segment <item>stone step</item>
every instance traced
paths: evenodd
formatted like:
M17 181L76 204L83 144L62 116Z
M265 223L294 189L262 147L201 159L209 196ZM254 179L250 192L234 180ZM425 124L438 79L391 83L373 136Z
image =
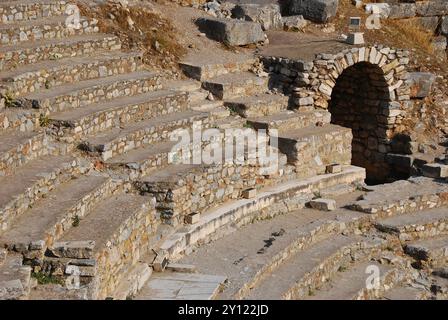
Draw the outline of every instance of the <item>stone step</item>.
M259 285L252 289L246 298L252 300L282 300L280 299L295 300L300 299L308 296L310 292L314 291L341 269L346 267L351 261L356 254L362 247L362 237L338 235L335 235L318 242L303 250L298 252L278 267L262 281Z
M182 151L174 152L173 151L178 143L177 141L164 141L155 143L128 152L124 154L113 157L111 159L107 160L105 164L110 168L116 170L120 169L129 174L130 178L133 180L148 174L155 169L165 167L172 163L182 159ZM190 151L192 147L190 143L186 148Z
M234 73L218 76L205 81L202 84L203 88L211 92L216 98L223 100L265 93L268 89L268 77L261 77L249 72L244 72L242 73Z
M256 58L248 55L244 55L233 55L229 57L213 57L209 56L205 57L201 56L190 56L180 63L180 67L186 75L194 79L201 81L207 80L218 76L230 73L244 72L250 70L250 69L256 61Z
M207 127L208 114L202 112L190 111L185 111L166 115L156 118L129 124L120 128L113 128L107 131L86 138L85 142L81 143L80 147L90 152L100 154L105 161L113 157L124 153L134 149L169 139L175 129L188 128L192 126L195 121L202 121Z
M0 130L1 134L7 134L8 131L15 130L22 132L29 132L40 127L39 114L33 110L22 108L10 108L9 107L2 109L0 107Z
M9 253L6 257L2 265L0 265L0 300L17 300L26 299L30 291L31 283L31 267L27 266L23 266L22 261L23 259L21 254L13 254Z
M186 111L188 107L188 97L186 92L177 92L166 90L160 90L133 96L127 96L109 101L90 105L87 107L79 108L51 115L51 127L57 131L58 136L65 135L70 137L70 139L77 139L109 129L123 126L130 122L161 117L178 112Z
M24 42L17 44L4 46L0 47L0 71L11 70L19 67L23 65L33 64L48 60L57 60L62 58L86 55L91 54L100 50L109 50L113 51L121 49L121 44L117 36L99 33L97 34L87 34L73 36L69 38L59 39L46 39L35 42Z
M338 272L327 286L323 287L319 290L311 292L307 299L310 300L367 300L379 298L386 292L396 284L400 282L400 277L394 269L393 267L373 261L367 261L369 262L356 263L345 271ZM369 267L377 267L379 271L380 277L379 289L371 288L372 289L367 288L367 281L371 273L367 273Z
M197 91L201 89L201 82L190 79L185 79L187 80L175 80L169 81L163 84L163 88L167 90L179 91L184 92L192 92Z
M163 242L160 249L169 253L171 261L176 261L193 250L199 244L206 243L212 239L216 239L235 230L245 224L252 222L258 217L270 217L303 207L307 201L313 197L313 191L314 191L340 184L354 184L362 181L365 177L365 169L350 166L343 169L342 173L321 175L306 179L296 179L287 181L271 186L265 186L259 190L254 198L246 199L239 199L227 202L215 208L211 208L202 214L198 223L191 225L179 230ZM349 212L354 216L361 216L356 212ZM326 218L333 213L326 213ZM303 202L298 201L297 199L303 199ZM281 205L273 205L277 203Z
M4 90L11 92L15 97L40 90L48 89L56 86L80 81L84 80L95 79L131 72L137 71L141 64L141 52L129 52L112 51L110 52L98 52L91 56L74 57L64 58L56 61L52 60L24 66L11 71L3 72L0 75L0 79L3 83Z
M405 285L399 285L386 292L386 294L381 298L384 300L393 300L397 301L406 300L421 300L425 298L426 292L422 290L420 290L404 284Z
M448 212L447 208L438 208L409 214L393 217L378 221L374 226L379 230L397 236L402 241L414 240L448 234Z
M379 217L385 217L425 210L448 205L448 186L445 182L424 177L412 177L407 180L399 180L392 183L383 184L372 186L368 186L368 192L364 195L356 202L350 205L351 209L375 215Z
M124 277L117 286L115 291L112 296L116 300L129 300L134 298L142 289L152 275L153 269L146 263L141 262L137 262L137 263L124 272Z
M278 147L281 152L287 155L288 159L288 163L295 165L297 169L304 173L313 174L319 174L325 172L326 166L334 163L343 164L350 164L351 160L351 146L352 134L351 129L331 124L320 126L311 126L304 128L287 131L279 130Z
M90 20L81 17L79 22L80 28L68 28L66 24L67 16L56 16L54 17L42 18L37 20L23 21L5 24L0 24L0 37L2 45L10 45L17 44L21 42L32 41L36 41L45 39L64 38L75 35L96 33L99 31L96 19Z
M230 279L218 299L252 299L251 293L258 290L258 287L271 280L270 276L296 256L300 255L319 243L329 238L335 239L340 232L350 234L362 224L364 217L360 214L341 209L344 201L340 197L337 212L325 212L302 208L299 203L281 208L276 204L268 205L260 211L244 218L245 223L243 227L241 217L222 217L230 224L216 226L216 235L204 239L202 234L208 230L209 226L199 224L196 228L202 231L199 239L192 234L191 238L198 242L192 253L181 259L180 263L194 264L200 272L212 272L225 275ZM291 280L285 290L289 289L294 283L294 268L290 273ZM232 247L233 243L244 243L244 246L239 246L230 251L226 248ZM308 195L302 192L299 197L305 201ZM319 258L325 259L324 251ZM276 285L268 290L275 290ZM270 293L265 292L267 299ZM351 253L347 252L347 256Z
M235 98L224 101L224 105L232 111L237 113L241 116L245 118L260 117L272 115L285 110L288 108L288 97L284 96L285 95L269 94L264 93L251 96Z
M193 105L206 100L209 93L201 88L201 82L191 79L185 80L175 80L169 81L163 84L163 89L171 90L177 92L184 92L188 93L188 97L189 103Z
M247 124L257 130L263 129L268 131L271 129L281 130L284 132L288 130L293 130L305 128L310 126L314 126L318 123L325 124L329 124L331 119L331 113L324 111L311 111L297 112L285 110L269 116L253 118L248 118Z
M2 187L0 190L0 230L4 230L8 228L11 220L24 212L40 198L45 197L55 186L68 180L75 174L85 169L81 162L74 158L69 156L45 156L29 162L15 171L14 175L10 176L0 177L0 184Z
M404 248L405 253L411 256L418 261L423 261L431 267L433 268L440 267L448 265L448 236L442 236L434 238L407 243Z
M0 134L0 176L11 175L15 169L25 164L29 161L48 154L50 153L50 144L48 136L44 133L28 132L8 131Z
M147 283L143 287L141 291L136 295L135 300L213 300L226 280L226 277L214 275L196 274L190 274L171 272L165 272L161 273L153 274Z
M80 220L84 219L89 213L92 208L102 200L116 191L118 184L114 182L109 178L98 175L93 175L89 176L83 176L69 181L57 186L45 197L35 202L34 205L12 221L11 227L0 236L0 243L11 250L22 253L25 257L30 259L39 258L39 252L42 256L46 249L50 246L72 227L76 227Z
M31 93L21 97L17 103L28 108L40 109L44 112L60 112L76 108L85 107L91 104L105 102L122 97L135 95L150 92L160 88L161 78L159 74L147 71L137 71L133 72L115 75L102 78L100 82L98 79L85 80L58 86L42 91L35 93Z
M3 23L7 23L30 20L33 20L41 18L47 18L55 16L60 16L65 14L67 8L68 2L64 0L59 0L55 1L51 0L21 0L19 1L6 1L0 2L0 16Z
M78 227L70 228L54 246L60 243L90 242L94 245L92 251L86 256L77 256L80 261L92 259L96 261L96 270L93 278L89 277L93 284L92 293L92 299L103 299L113 293L120 280L125 276L123 272L136 262L139 257L149 250L148 233L156 229L157 222L155 215L152 197L142 196L128 193L114 195L101 202L85 217L80 222Z

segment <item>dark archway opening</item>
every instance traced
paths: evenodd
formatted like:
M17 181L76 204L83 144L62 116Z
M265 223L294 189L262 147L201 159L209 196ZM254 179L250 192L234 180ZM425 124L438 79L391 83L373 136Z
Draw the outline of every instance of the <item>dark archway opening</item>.
M388 126L387 116L383 114L384 106L390 103L389 87L383 73L382 69L375 65L365 62L360 62L344 70L337 80L332 92L329 110L332 116L331 123L351 128L353 133L352 150L352 164L366 169L366 183L371 184L383 183L389 181L390 169L386 161L386 154L388 150L387 132Z

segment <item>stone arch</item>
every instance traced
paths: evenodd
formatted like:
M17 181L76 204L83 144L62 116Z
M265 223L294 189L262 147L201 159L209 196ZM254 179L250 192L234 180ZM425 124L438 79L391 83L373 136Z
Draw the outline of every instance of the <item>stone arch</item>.
M353 133L352 154L352 164L366 168L368 181L373 183L398 178L394 177L388 162L388 155L391 151L390 143L396 127L401 121L410 101L410 90L406 83L407 74L408 52L389 48L371 47L362 47L343 51L335 55L323 54L317 55L313 69L318 75L313 87L315 105L328 109L332 116L332 123L351 128Z

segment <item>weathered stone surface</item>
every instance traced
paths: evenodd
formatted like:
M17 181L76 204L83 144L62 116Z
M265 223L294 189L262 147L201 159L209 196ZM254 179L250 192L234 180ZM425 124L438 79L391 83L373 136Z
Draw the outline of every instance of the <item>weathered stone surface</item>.
M448 165L438 164L439 163L435 163L433 164L427 164L422 167L422 171L424 176L432 178L444 178L448 177Z
M309 23L304 18L302 15L296 15L292 16L282 17L283 25L284 29L288 31L299 31L303 29Z
M445 16L445 18L444 16L441 24L440 29L442 35L448 36L448 16Z
M437 16L448 15L448 2L445 0L432 0L430 1L419 1L415 3L416 8L416 12L418 16L425 16L423 17L432 16Z
M326 169L326 173L332 174L337 173L343 172L342 171L342 166L339 164L329 164L331 165L327 165Z
M310 207L311 207L314 209L325 211L332 211L336 209L336 201L332 199L318 198L319 199L315 199L309 202Z
M67 258L84 259L88 259L92 258L93 254L93 250L95 246L95 241L66 241L64 242L56 242L50 250L55 257Z
M430 93L434 82L436 78L433 73L423 72L413 72L409 74L408 83L411 89L411 97L416 98L422 98L427 97Z
M321 23L325 23L335 16L338 8L339 0L291 0L289 4L289 13L293 15L302 15L306 19Z
M439 25L440 19L440 17L436 16L433 16L429 17L419 17L415 18L415 21L422 26L426 30L434 33L437 29Z
M210 38L227 44L233 46L238 46L258 43L265 41L265 34L264 34L260 24L255 22L226 19L199 18L196 22L200 30L206 34Z
M232 11L232 18L243 19L248 21L257 22L261 24L263 30L276 29L280 29L282 26L282 18L280 12L280 6L276 4L238 4Z
M416 8L415 4L411 3L402 3L398 4L390 4L389 7L389 13L388 18L393 19L399 19L410 18L416 16Z
M444 36L438 36L433 39L432 44L433 47L436 52L439 52L444 55L448 45L448 38Z

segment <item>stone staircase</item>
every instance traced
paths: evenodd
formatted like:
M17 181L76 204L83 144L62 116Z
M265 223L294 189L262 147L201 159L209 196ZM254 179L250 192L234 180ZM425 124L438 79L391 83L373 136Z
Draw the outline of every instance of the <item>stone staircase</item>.
M137 294L151 275L154 264L153 248L160 258L165 252L172 261L202 242L229 233L235 222L241 226L256 218L260 211L272 215L281 214L286 206L297 207L304 203L296 197L310 194L323 187L360 183L366 174L363 169L349 166L349 149L333 159L324 153L323 139L330 135L342 140L339 149L350 136L339 128L327 126L329 115L311 110L295 112L288 109L288 97L269 93L268 78L258 76L251 71L257 58L236 54L232 60L205 60L200 57L185 60L181 66L190 79L170 80L162 74L150 71L141 61L142 52L124 52L117 36L100 33L96 20L81 18L79 28L68 27L65 12L69 3L63 0L29 0L0 2L2 21L0 25L0 130L0 242L2 246L0 272L0 293L2 299L101 299L112 297L123 299ZM171 140L173 134L182 131L191 133L199 120L204 128L218 129L223 138L226 127L249 131L266 129L271 133L278 128L300 131L292 138L284 134L283 139L297 144L294 155L285 152L290 142L268 148L280 159L277 173L262 173L259 166L250 162L252 155L243 150L242 163L178 164L173 159L187 159L207 145L204 141L184 143L182 151L172 151L179 142ZM292 157L309 153L311 158L318 157L321 151L322 157L314 171L300 173ZM325 173L325 165L336 162L346 165L341 173ZM194 211L200 215L200 221L188 226L184 219ZM259 189L255 197L243 197L250 189Z
M324 212L313 209L295 209L286 215L275 216L268 220L262 220L226 234L218 241L204 245L180 259L179 263L194 264L200 273L225 275L228 279L217 299L301 299L321 300L372 299L446 299L447 288L446 283L446 205L443 200L447 188L444 182L426 178L413 178L408 181L398 181L394 183L367 188L368 192L349 190L334 193L337 187L324 188L321 193L336 199L337 207L335 211ZM379 271L378 286L367 288L367 280L373 269ZM226 250L230 243L245 244L234 246L232 252Z
M178 272L157 273L176 261L190 262L206 243L233 247L237 240L244 244L243 251L258 245L258 235L272 234L266 243L275 243L247 253L242 260L225 247L206 257L216 261L226 256L220 270L200 270L193 287L206 293L207 298L327 298L317 292L332 278L332 292L341 293L340 298L381 298L393 286L399 288L408 278L404 261L397 259L384 263L383 250L397 239L403 242L404 250L424 266L439 268L445 261L442 255L446 233L445 186L431 179L412 186L397 186L403 192L395 193L383 186L357 200L359 188L365 178L365 170L350 165L352 136L349 129L330 124L330 113L308 107L291 110L286 96L270 91L268 77L257 75L254 65L257 59L247 54L235 54L230 60L189 55L180 65L189 79L168 79L162 74L151 71L141 61L142 52L123 52L118 37L100 33L95 20L82 19L80 29L66 27L64 11L68 3L62 0L1 1L0 51L0 214L0 299L55 299L156 298L161 283L184 284L186 277ZM240 134L267 131L268 151L278 158L278 171L266 173L251 152L242 149L241 162L191 163L195 155L211 145L211 141L187 141L178 151L179 141L171 138L182 132L193 137L195 126L200 122L203 129L213 129L226 142L225 129L238 128ZM336 212L300 212L311 199L321 196L337 197L351 195L351 210L342 207L350 203L342 199ZM382 270L382 289L373 292L364 290L359 272L372 262ZM410 245L430 237L440 237L434 246L419 244L434 253L425 255ZM195 297L193 288L187 286L177 295L164 291L167 298ZM348 292L341 292L344 283L351 278L356 279ZM225 277L233 281L231 286L218 293ZM397 195L384 202L378 201L384 194ZM327 169L334 164L341 164L339 172ZM285 236L280 229L285 223L289 227ZM268 290L274 283L276 290Z

